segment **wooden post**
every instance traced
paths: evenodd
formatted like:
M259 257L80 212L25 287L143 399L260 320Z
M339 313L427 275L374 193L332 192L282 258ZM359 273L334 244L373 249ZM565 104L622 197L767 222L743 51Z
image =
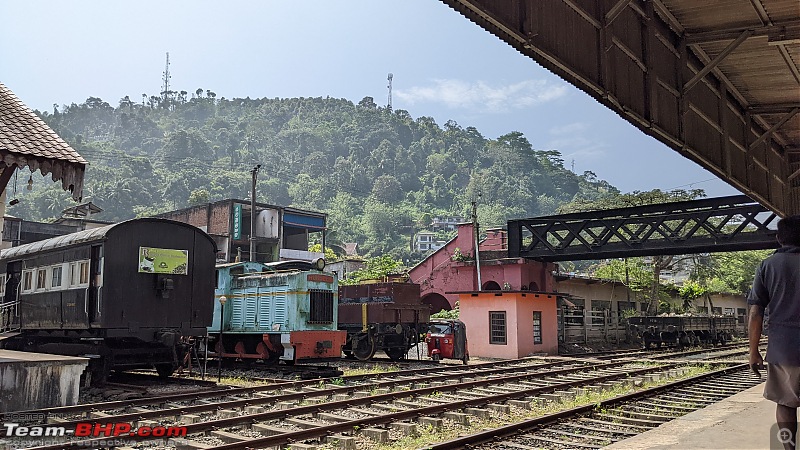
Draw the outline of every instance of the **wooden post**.
M583 311L584 338L584 344L588 344L588 338L590 322L591 322L591 315L590 313L587 321L587 311L585 308Z

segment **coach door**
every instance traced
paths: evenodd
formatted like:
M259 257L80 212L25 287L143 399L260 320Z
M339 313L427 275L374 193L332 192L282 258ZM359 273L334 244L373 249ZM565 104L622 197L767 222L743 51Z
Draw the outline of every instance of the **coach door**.
M90 275L87 303L87 313L90 326L99 326L101 317L103 280L103 247L99 245L91 247L90 266Z
M76 260L72 260L64 264L62 271L62 276L68 278L64 281L66 290L62 291L62 318L63 328L68 329L86 329L88 325L89 306L90 262L82 254Z
M0 298L0 303L7 305L2 309L0 309L0 332L7 331L19 327L20 323L19 292L22 266L21 261L7 264L4 295L3 298Z

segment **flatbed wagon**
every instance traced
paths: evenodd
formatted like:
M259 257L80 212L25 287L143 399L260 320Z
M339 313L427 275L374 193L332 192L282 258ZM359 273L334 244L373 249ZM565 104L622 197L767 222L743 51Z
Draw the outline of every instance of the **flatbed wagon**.
M682 348L687 346L704 344L723 345L732 338L736 327L736 318L731 316L656 316L632 317L628 319L631 335L642 340L644 348L659 347L675 347Z

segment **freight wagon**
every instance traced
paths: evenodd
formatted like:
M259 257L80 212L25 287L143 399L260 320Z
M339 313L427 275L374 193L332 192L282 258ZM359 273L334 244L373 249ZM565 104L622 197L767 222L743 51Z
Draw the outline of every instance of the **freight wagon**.
M628 319L630 330L632 335L641 339L645 348L668 346L674 346L680 348L693 345L708 344L716 344L723 345L732 338L736 327L736 318L731 316L651 316L647 317L632 317Z
M391 360L400 360L407 354L408 350L421 341L421 335L427 332L427 324L430 319L430 306L421 302L419 285L406 282L385 282L343 286L339 286L338 329L347 332L347 342L344 348L345 355L352 356L362 361L371 359L378 350L383 351Z

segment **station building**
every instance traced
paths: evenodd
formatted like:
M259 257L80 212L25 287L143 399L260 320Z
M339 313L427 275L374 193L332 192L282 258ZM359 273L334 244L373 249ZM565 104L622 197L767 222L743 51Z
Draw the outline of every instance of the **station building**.
M467 325L468 335L476 338L481 342L470 341L470 348L495 355L508 353L523 356L527 353L550 352L550 348L530 347L534 335L541 333L546 341L549 337L544 330L555 330L555 344L601 342L620 343L627 339L626 317L647 310L648 304L639 292L630 290L621 282L558 272L557 264L508 257L507 233L501 229L488 230L486 239L480 242L481 288L479 293L474 254L474 238L472 224L458 224L458 235L409 271L410 280L420 285L423 302L431 305L432 312L452 309L458 301L461 316ZM740 333L745 333L746 300L743 295L721 294L711 294L710 300L701 298L693 301L696 311L736 316ZM487 344L491 339L492 316L499 320L503 317L509 334L506 344ZM553 308L530 309L530 295L544 299L552 300ZM535 311L542 312L542 324L534 329L533 320L528 318ZM679 306L684 302L674 293L671 303ZM475 336L477 330L486 335Z

